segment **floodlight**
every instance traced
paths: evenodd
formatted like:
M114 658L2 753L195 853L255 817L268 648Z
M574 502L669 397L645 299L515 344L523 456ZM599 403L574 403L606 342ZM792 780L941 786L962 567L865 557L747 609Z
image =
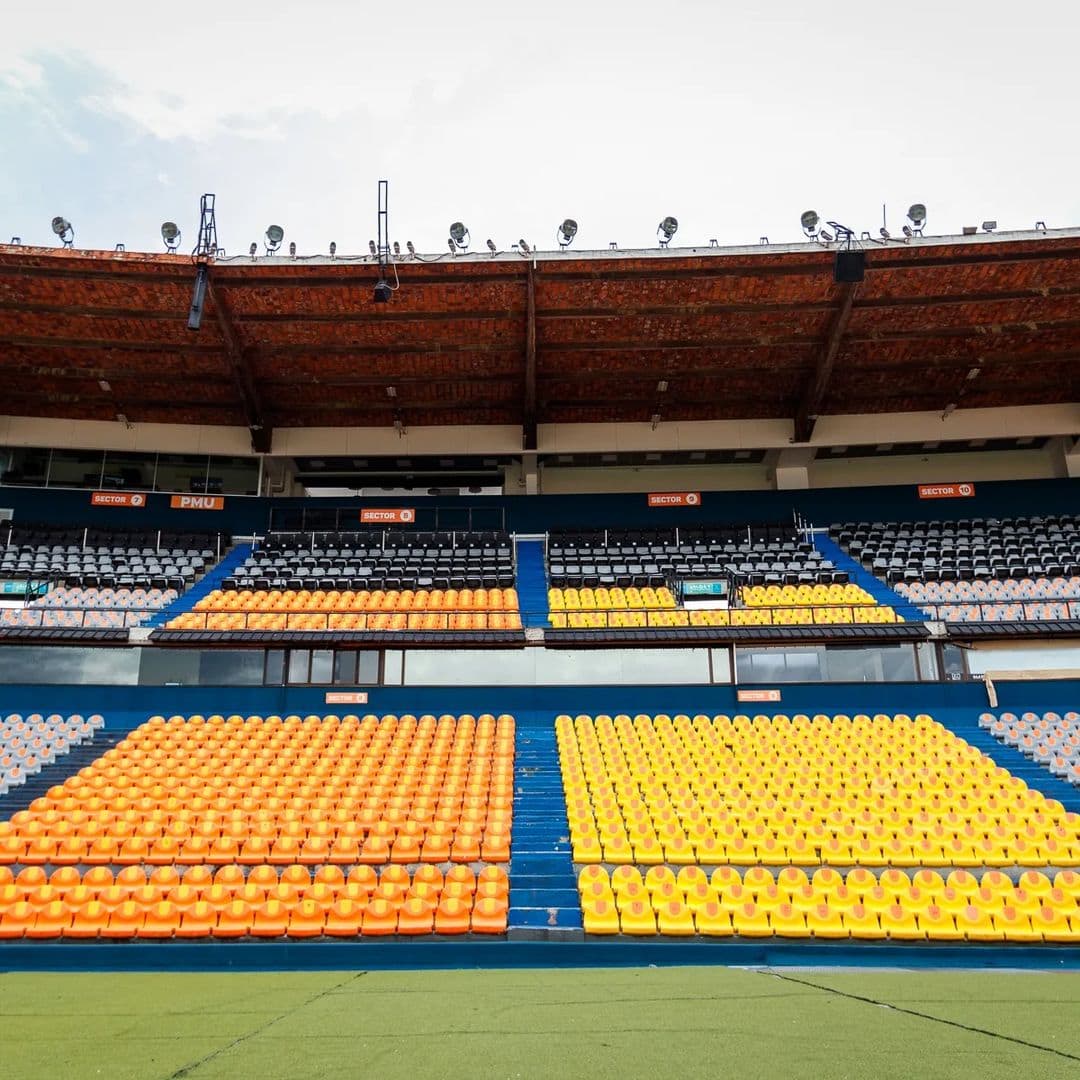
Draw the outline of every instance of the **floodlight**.
M175 222L167 221L161 225L161 236L168 252L173 254L177 249L181 239L181 231Z
M802 213L800 220L801 226L806 236L810 238L814 238L817 232L819 220L819 216L817 212L813 210L807 210Z
M997 220L989 220L982 223L982 229L986 232L993 232L997 227Z
M925 222L927 214L927 210L925 205L920 203L910 205L907 215L913 226L916 230L920 230L923 226Z
M566 247L571 244L578 230L577 222L568 218L563 221L559 228L559 233L558 240L560 247Z
M452 238L448 238L447 242L448 244L448 249L452 254L456 253L456 249L454 240Z
M291 257L296 258L296 250L297 250L295 242L290 242L289 249L289 253Z
M335 241L331 241L329 247L329 252L332 258L336 255L337 246Z
M660 239L660 246L666 247L677 231L678 227L678 220L672 216L666 216L661 222L657 229L657 234Z
M267 228L265 235L265 241L266 251L268 255L276 252L282 243L284 236L284 232L283 228L277 225L272 225Z
M467 248L471 242L471 236L467 227L462 222L458 221L451 224L449 228L449 238L451 242L451 250L456 248L463 250Z
M885 241L891 239L891 235L885 226L879 227L879 234Z
M406 244L406 248L410 256L415 256L416 253L414 245L411 240L407 240Z
M834 239L834 235L825 229L821 229L818 235L821 240L827 243L831 243Z
M393 291L389 285L384 279L380 278L374 288L374 296L373 298L375 303L388 303L391 298Z
M251 242L249 249L249 255L253 258L255 258L257 253L257 245L255 242Z
M493 240L489 238L486 242L488 248L490 252L494 254L496 251L496 246Z
M52 219L51 225L52 230L58 237L61 241L64 247L71 247L73 243L74 233L73 227L69 221L61 216L57 216Z
M909 239L913 237L915 234L914 230L906 224L902 226L902 231L905 237Z
M529 254L531 249L528 243L523 239L519 239L519 247L524 254Z
M401 252L400 246L399 242L395 241L393 243L393 252L395 256L400 256Z
M369 253L373 256L377 256L377 248L376 244L374 240L369 240Z

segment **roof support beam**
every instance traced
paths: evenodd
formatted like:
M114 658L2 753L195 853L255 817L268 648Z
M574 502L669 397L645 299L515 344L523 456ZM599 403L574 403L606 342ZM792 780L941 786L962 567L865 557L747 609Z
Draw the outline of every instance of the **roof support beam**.
M855 282L842 285L841 304L834 315L825 341L819 354L813 379L808 386L796 413L794 427L794 442L799 443L809 442L812 436L818 412L825 399L840 346L849 323L858 286Z
M221 292L215 288L212 274L208 283L208 296L216 312L220 329L225 343L231 371L241 400L250 433L253 452L263 454L271 452L273 430L265 421L251 365L236 334L229 308Z
M525 377L523 419L523 435L522 450L534 452L537 448L537 405L536 314L534 272L532 261L527 264L526 286L527 290L525 349Z

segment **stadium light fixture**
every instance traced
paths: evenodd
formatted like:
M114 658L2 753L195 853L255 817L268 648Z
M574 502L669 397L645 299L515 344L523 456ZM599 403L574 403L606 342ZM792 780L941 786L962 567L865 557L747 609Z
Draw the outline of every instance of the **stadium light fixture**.
M1034 230L1038 232L1047 232L1047 226L1044 220L1039 220L1035 222ZM19 238L13 236L13 242L19 242Z
M818 213L813 210L807 210L802 213L800 219L801 226L806 236L811 239L816 239L818 228L818 224L820 219Z
M396 258L401 255L400 243L394 240L393 245L393 252Z
M329 252L332 259L336 256L337 246L335 241L331 241L329 247Z
M524 254L530 254L531 250L530 245L523 239L519 239L519 247Z
M827 230L823 228L819 230L818 236L820 240L825 243L829 243L833 242L835 238L834 235Z
M406 249L409 255L415 257L416 253L415 246L411 240L407 240L406 245Z
M397 396L397 391L396 387L392 385L388 385L385 389L387 397L394 400Z
M911 223L912 231L915 236L922 236L927 214L927 210L925 205L920 203L910 205L907 216Z
M161 224L161 236L168 253L175 253L178 248L181 241L181 231L175 222L167 221Z
M252 242L249 247L249 254L252 259L255 259L257 255L257 246L256 242Z
M493 239L487 238L486 245L489 251L494 255L497 249Z
M578 226L575 220L567 218L563 222L559 227L557 239L560 247L565 248L571 244L578 230Z
M21 242L21 237L17 236L12 236L11 241L11 245L21 245L22 241Z
M393 291L385 279L380 278L374 288L374 293L373 298L375 303L388 303L392 296Z
M459 250L463 251L467 249L471 242L471 235L467 227L461 221L455 221L449 227L449 238L451 246L451 250Z
M982 229L988 233L992 233L997 227L997 220L987 220L982 223Z
M456 254L457 250L453 239L448 237L447 241L448 245L448 249L451 254Z
M678 227L678 222L676 218L672 216L666 216L657 227L657 233L660 247L666 248L677 231Z
M905 237L909 239L913 237L915 234L911 226L905 224L902 227L902 231Z
M885 226L879 227L879 234L883 240L887 241L891 239L891 234Z
M52 219L51 226L53 232L60 240L65 248L69 248L73 246L74 232L73 227L69 221L61 216L57 216Z
M290 242L289 249L289 253L291 257L295 259L296 255L297 249L295 241Z
M369 240L369 253L373 256L377 256L377 248L376 244L374 240Z
M265 247L267 255L272 255L279 249L284 237L284 232L283 228L277 225L270 225L267 229L265 235Z

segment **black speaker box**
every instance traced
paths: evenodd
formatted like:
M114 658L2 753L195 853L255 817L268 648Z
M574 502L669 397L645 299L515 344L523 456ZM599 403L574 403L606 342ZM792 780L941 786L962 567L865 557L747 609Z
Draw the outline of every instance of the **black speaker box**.
M864 281L865 272L865 252L861 250L839 250L835 252L834 275L834 282L839 283L855 283Z

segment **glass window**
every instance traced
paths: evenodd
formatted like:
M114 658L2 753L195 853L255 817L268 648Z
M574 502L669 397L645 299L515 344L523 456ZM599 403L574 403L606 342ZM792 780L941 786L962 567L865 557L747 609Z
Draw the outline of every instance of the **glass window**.
M403 679L403 663L404 655L401 650L388 650L383 653L384 661L383 686L402 685ZM361 678L362 682L367 681Z
M219 686L252 685L261 685L263 678L264 658L262 649L238 649L234 650L201 650L199 677L200 685Z
M924 681L937 681L939 677L936 650L933 642L918 642L915 647L920 679Z
M106 490L122 490L127 489L150 490L153 485L156 455L152 454L122 453L107 451L105 457L105 461L101 487Z
M376 685L379 681L379 665L380 653L373 651L362 651L357 654L358 669L356 679L357 683L363 685ZM400 685L400 662L399 660L398 673L398 682Z
M158 454L155 484L155 490L182 493L205 493L208 462L208 455Z
M314 650L311 655L310 682L314 684L328 684L332 682L334 658L332 650Z
M7 485L45 486L48 469L49 453L48 449L26 448L19 447L2 450L2 473L0 473L0 483Z
M53 450L51 458L48 482L49 486L97 489L101 485L104 457L103 451Z
M973 674L983 674L987 672L1024 670L1043 671L1080 669L1080 643L1062 643L1054 646L1040 643L1027 646L996 647L987 645L977 645L968 651L967 656L969 670Z
M712 681L716 684L730 684L732 680L732 651L730 647L712 649Z
M289 685L305 684L309 682L310 659L310 650L293 649L288 652L288 681Z
M943 643L942 648L942 662L944 678L949 681L958 681L964 679L966 672L966 667L963 649L951 643Z
M137 685L141 650L128 648L91 648L69 647L8 646L0 648L0 684Z
M845 682L899 682L916 680L914 647L906 643L900 645L873 647L812 646L736 648L738 681L742 683Z
M334 665L333 680L336 685L351 685L356 682L357 664L357 653L350 651L340 650L334 653Z
M267 650L264 679L264 684L279 686L284 683L284 670L285 654L284 650Z
M139 685L159 686L166 685L199 685L200 651L195 649L165 648L148 648L143 649L139 673Z
M207 494L225 494L256 495L258 480L258 462L256 458L211 456L209 460L209 468L207 478Z

